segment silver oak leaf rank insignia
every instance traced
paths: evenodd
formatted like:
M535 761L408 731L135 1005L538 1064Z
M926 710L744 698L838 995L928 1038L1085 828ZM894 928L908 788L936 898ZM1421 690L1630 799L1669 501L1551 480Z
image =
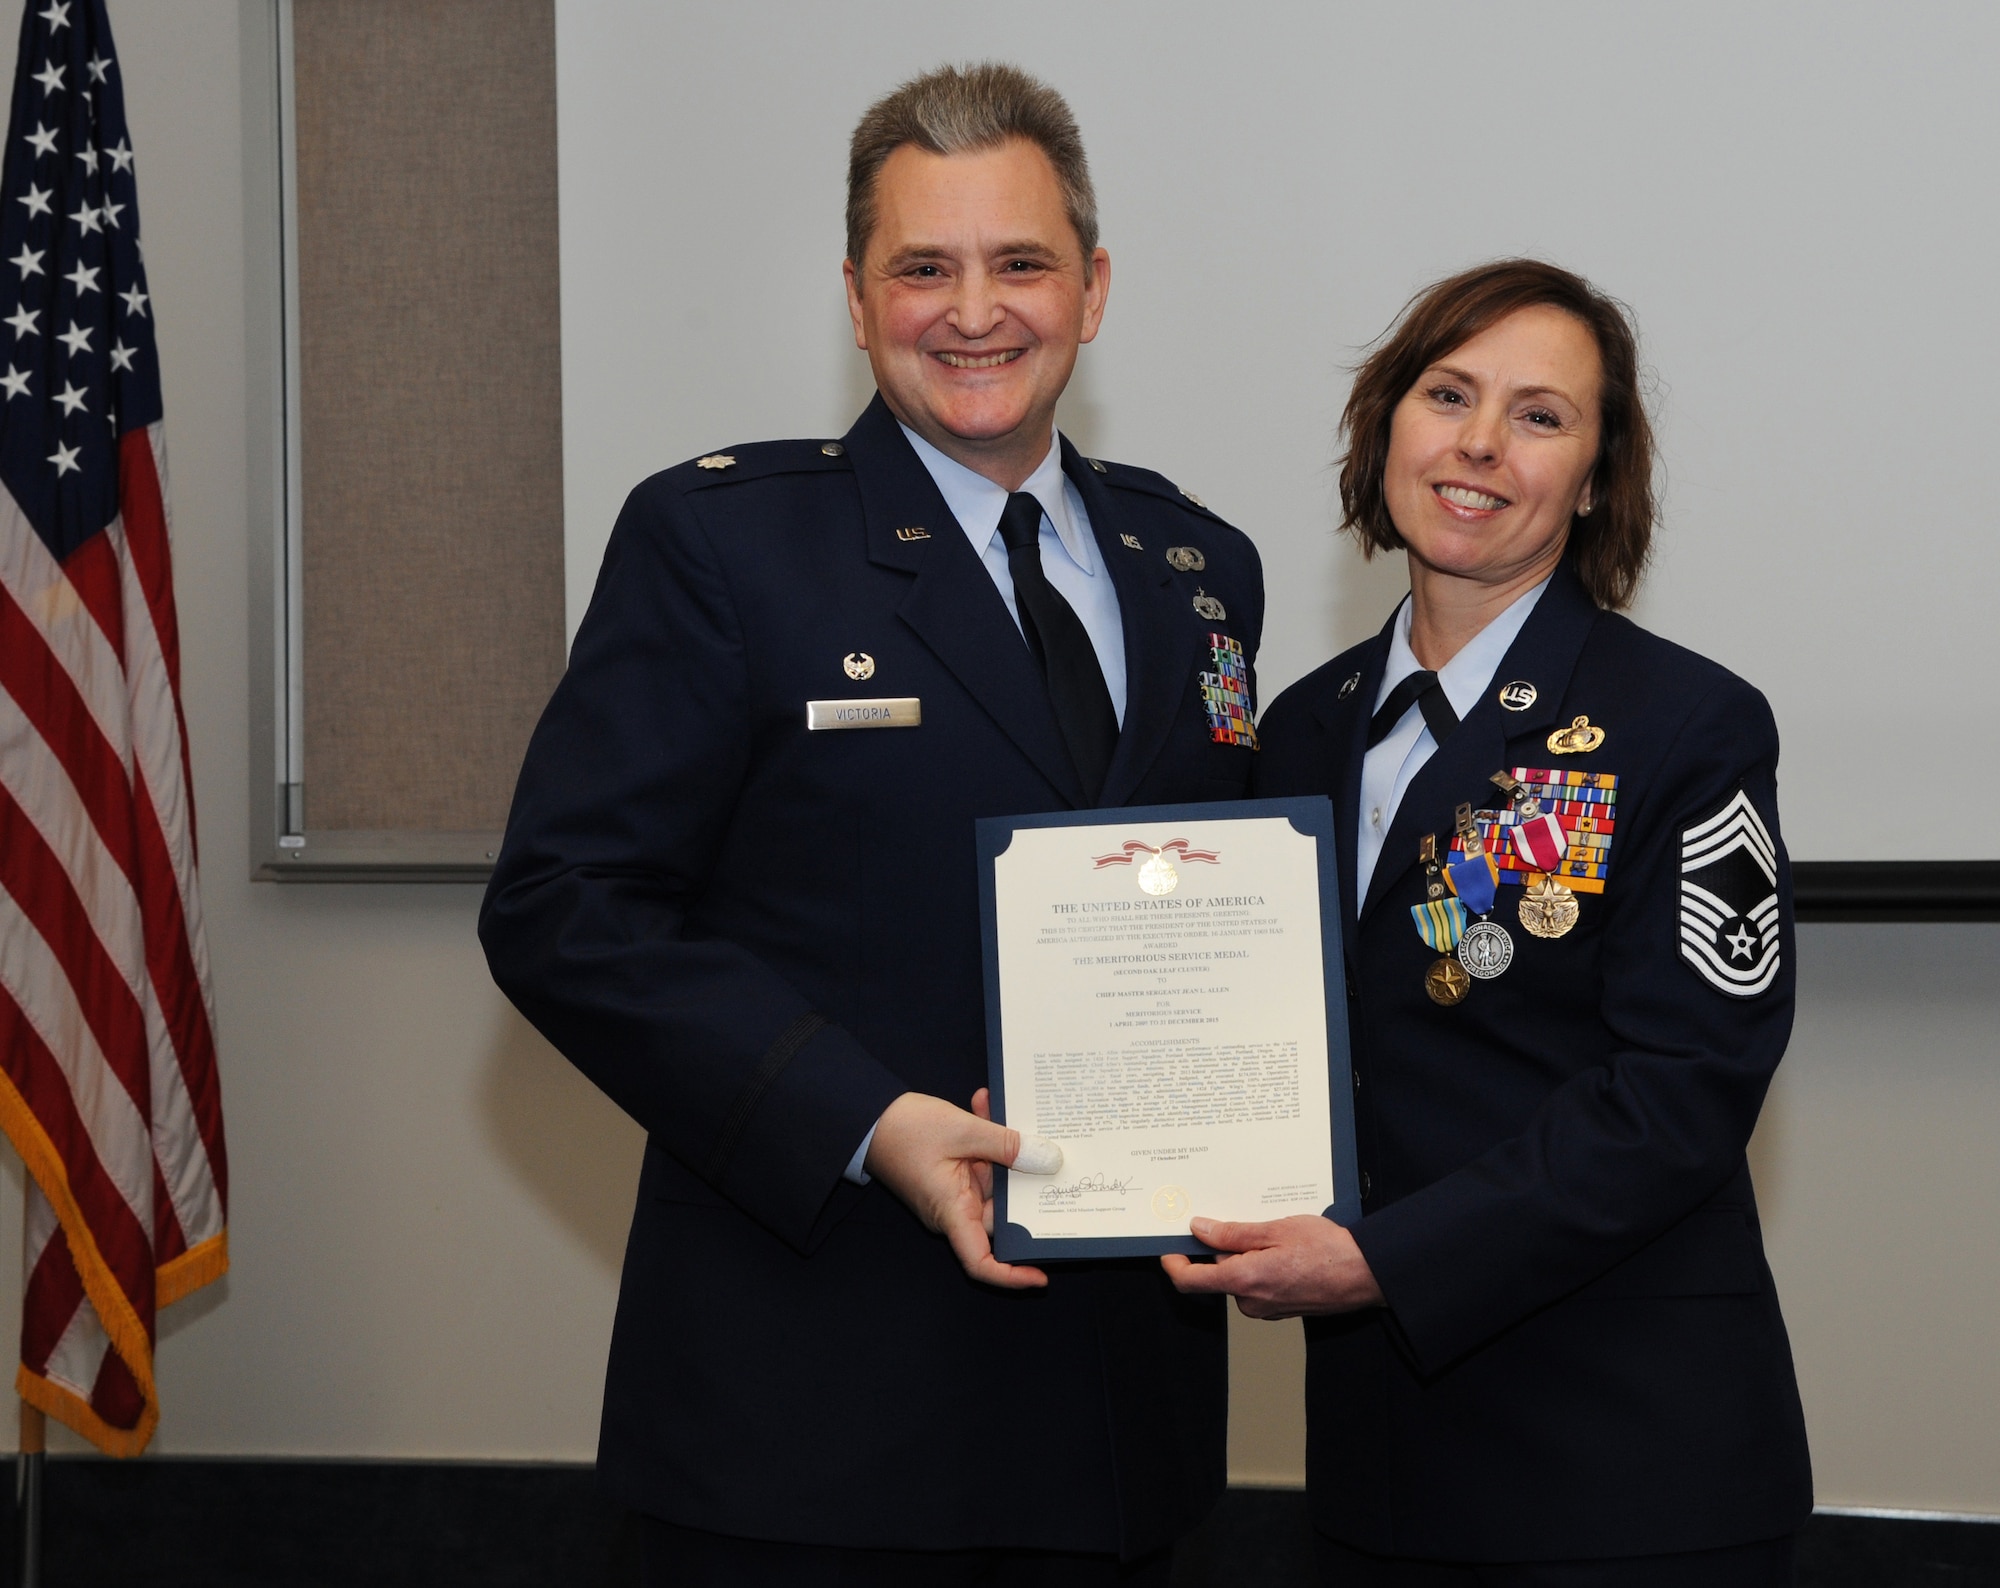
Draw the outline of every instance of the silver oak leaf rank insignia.
M1740 790L1720 811L1683 831L1679 900L1680 947L1683 958L1709 984L1732 997L1751 998L1769 989L1781 968L1776 850L1770 833L1746 794Z

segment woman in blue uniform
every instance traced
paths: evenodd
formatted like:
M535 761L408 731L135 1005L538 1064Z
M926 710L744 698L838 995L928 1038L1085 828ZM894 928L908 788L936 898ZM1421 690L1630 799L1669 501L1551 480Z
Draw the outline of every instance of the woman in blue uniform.
M1791 1581L1792 1537L1812 1505L1804 1427L1785 1330L1763 1249L1745 1149L1793 1020L1791 884L1775 811L1776 730L1765 699L1742 679L1618 616L1640 582L1653 530L1652 450L1631 326L1621 308L1567 270L1516 259L1476 268L1425 291L1359 371L1344 417L1343 514L1365 553L1404 551L1412 589L1380 633L1294 685L1264 715L1257 793L1332 797L1339 841L1363 1216L1351 1230L1310 1216L1254 1225L1195 1221L1218 1261L1165 1260L1184 1291L1229 1291L1253 1318L1307 1318L1310 1493L1327 1584L1439 1588L1767 1585Z

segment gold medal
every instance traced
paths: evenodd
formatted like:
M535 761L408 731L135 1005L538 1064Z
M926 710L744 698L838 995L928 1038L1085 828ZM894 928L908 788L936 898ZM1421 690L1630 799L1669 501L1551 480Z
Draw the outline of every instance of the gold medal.
M1573 891L1548 874L1540 874L1524 890L1518 909L1520 922L1531 934L1544 939L1561 938L1575 926L1579 917L1579 904Z
M1436 960L1426 971L1425 990L1433 1002L1442 1006L1453 1006L1463 1001L1471 987L1471 977L1457 959L1447 955Z

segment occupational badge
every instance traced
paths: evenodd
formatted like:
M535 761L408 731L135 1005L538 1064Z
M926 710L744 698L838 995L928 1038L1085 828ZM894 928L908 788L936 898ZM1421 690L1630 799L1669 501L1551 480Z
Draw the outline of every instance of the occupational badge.
M1175 546L1168 549L1165 554L1170 566L1179 571L1202 571L1205 567L1205 557L1199 549L1189 546Z
M1538 938L1553 939L1562 937L1574 927L1579 917L1579 907L1574 892L1545 873L1525 886L1518 908L1519 921L1527 931Z
M1739 998L1757 997L1773 984L1781 964L1775 843L1748 795L1740 789L1719 811L1683 831L1679 905L1681 955L1700 977L1721 992Z
M843 659L843 670L850 679L861 681L872 677L875 670L875 663L872 655L857 652L846 655Z
M1192 605L1196 613L1207 621L1220 622L1227 620L1227 611L1220 599L1207 595L1199 586L1196 594L1192 599Z
M1598 749L1605 742L1606 734L1603 728L1591 725L1587 716L1578 715L1569 727L1557 730L1548 736L1547 747L1550 752L1558 755L1586 753Z

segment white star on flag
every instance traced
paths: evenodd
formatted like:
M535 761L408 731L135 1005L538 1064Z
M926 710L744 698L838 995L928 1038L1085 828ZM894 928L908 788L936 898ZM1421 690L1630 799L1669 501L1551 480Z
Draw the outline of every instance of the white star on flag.
M44 88L45 97L56 90L64 87L64 68L56 66L52 60L45 64L43 72L32 75L32 80L42 84Z
M51 0L49 9L36 14L43 20L48 21L52 32L69 25L68 14L70 7L66 0Z
M56 451L47 460L57 467L59 480L66 472L80 471L80 466L76 461L81 452L81 447L65 447L59 442Z
M17 371L10 363L5 374L0 376L0 386L5 388L6 397L10 400L15 397L29 395L28 387L29 373Z
M54 189L44 190L37 189L31 184L27 193L19 200L27 207L31 218L38 214L52 214L50 202Z
M78 152L74 157L84 165L86 171L93 176L97 173L99 154L97 150L93 147L86 146L84 150Z
M85 291L94 292L100 291L97 280L101 267L89 267L79 263L75 269L63 277L74 285L79 296Z
M24 140L34 146L38 158L45 155L52 155L56 153L57 136L55 132L43 127L38 123L35 132L25 135Z
M86 392L78 388L71 382L65 382L64 390L53 399L62 405L67 416L81 409L87 412Z
M112 59L94 55L87 64L88 69L94 82L107 83L107 69L114 64Z
M43 274L41 262L45 255L46 250L40 251L30 250L24 242L20 254L8 261L20 269L24 281L29 274Z
M117 217L126 206L114 203L107 197L99 212L101 218L106 225L112 229L117 229Z
M78 211L71 214L68 218L80 224L84 233L101 231L101 211L85 203Z
M18 308L13 316L6 318L3 322L14 329L17 341L22 337L28 335L40 335L37 323L39 311L31 311L24 306Z
M136 287L118 295L126 304L128 312L139 317L147 317L146 305L149 300L147 295Z
M89 328L80 328L73 319L69 330L55 338L68 346L72 357L81 352L91 351L90 340L93 331Z
M125 346L121 339L108 351L113 372L132 370L135 350Z
M131 170L134 156L126 140L121 138L119 144L105 151L112 160L114 172L125 172Z

